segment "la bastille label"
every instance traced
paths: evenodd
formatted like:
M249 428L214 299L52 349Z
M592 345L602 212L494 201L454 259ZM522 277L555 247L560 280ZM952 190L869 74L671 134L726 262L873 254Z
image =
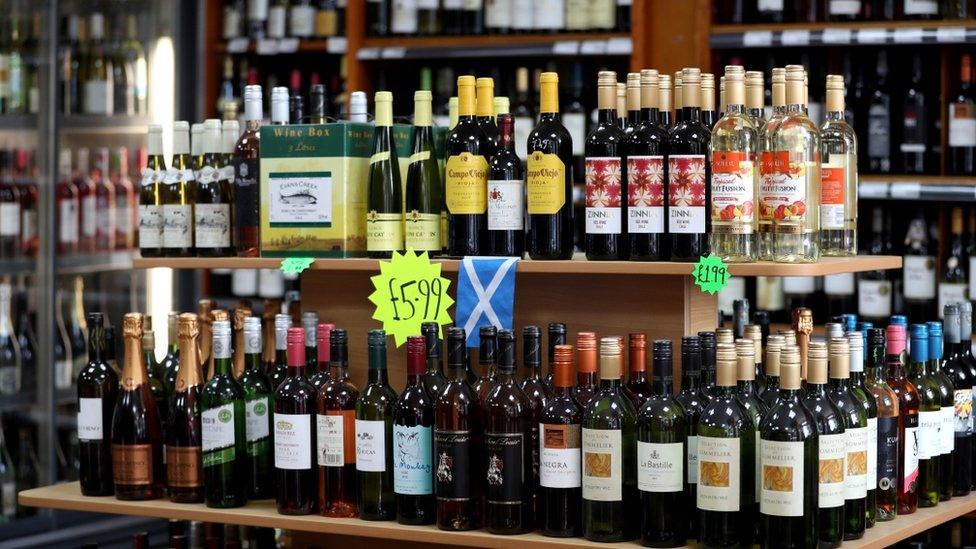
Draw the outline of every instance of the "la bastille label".
M484 156L476 156L467 151L458 155L450 156L446 163L446 200L448 211L452 214L484 214L487 209L487 189L488 163Z

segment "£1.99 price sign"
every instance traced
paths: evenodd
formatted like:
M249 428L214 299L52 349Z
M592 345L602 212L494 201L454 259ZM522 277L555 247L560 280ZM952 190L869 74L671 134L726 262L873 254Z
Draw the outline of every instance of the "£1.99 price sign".
M450 281L441 276L441 264L430 262L427 252L418 254L409 248L405 253L394 252L390 261L380 261L380 274L370 278L375 288L369 299L376 307L372 318L383 323L383 329L394 338L395 344L399 346L406 342L408 336L421 335L421 323L426 322L436 322L441 326L452 323L448 310L454 303L448 292Z
M721 258L709 253L708 257L702 256L693 268L692 274L695 284L699 286L702 292L714 294L723 289L728 283L730 274L727 266Z

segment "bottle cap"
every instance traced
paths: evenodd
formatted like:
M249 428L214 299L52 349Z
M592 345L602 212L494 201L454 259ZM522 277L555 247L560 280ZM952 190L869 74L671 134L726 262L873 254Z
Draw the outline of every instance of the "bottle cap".
M523 365L527 367L533 367L541 363L541 333L539 327L534 325L524 326L522 331L523 343Z
M718 343L715 350L716 360L716 385L723 387L735 387L737 374L735 345L731 343Z
M833 379L848 379L850 375L851 352L849 343L847 337L829 338L828 343L829 358L830 362L829 367L829 376Z
M741 381L751 381L755 379L755 345L751 339L740 339L735 341L735 346L737 365L737 379Z
M554 350L553 373L554 380L553 383L555 387L569 388L574 385L573 356L574 351L572 345L555 345Z
M799 348L795 345L785 345L781 351L780 356L780 388L787 390L797 390L801 388L800 365L800 355Z
M607 336L601 338L599 350L600 358L600 378L608 380L621 378L621 364L622 338L618 336Z
M407 366L408 374L415 375L421 375L425 372L426 358L426 344L424 336L408 336L407 341Z

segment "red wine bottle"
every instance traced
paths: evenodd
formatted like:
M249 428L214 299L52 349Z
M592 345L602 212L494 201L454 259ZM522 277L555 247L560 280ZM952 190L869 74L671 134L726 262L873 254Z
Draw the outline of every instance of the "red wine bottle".
M555 537L572 537L581 535L581 430L582 411L573 396L573 347L569 345L557 345L554 350L553 377L553 395L542 412L540 420L541 435L540 448L539 512L537 521L543 535Z
M434 418L433 399L424 384L427 354L427 348L424 336L412 336L407 339L407 385L394 407L394 445L397 453L393 463L394 475L394 490L396 495L397 521L401 524L416 525L433 523L435 519L435 499L433 494L432 437Z
M445 194L448 212L448 254L454 256L483 255L486 249L487 231L487 198L488 160L494 152L494 142L487 136L479 125L475 115L475 77L466 75L458 77L458 123L448 135L446 143L447 159L445 169Z
M650 381L647 376L647 347L646 334L640 333L630 333L629 338L629 370L627 382L623 385L623 392L631 401L636 411L640 411L643 405L652 394Z
M293 515L302 515L314 513L317 507L315 473L313 467L313 450L316 446L316 434L312 426L315 415L316 392L305 376L306 363L304 341L305 337L304 330L299 327L288 328L287 338L288 374L276 390L274 402L274 417L275 465L277 481L277 509L280 514Z
M345 330L336 328L330 332L329 380L318 390L316 423L318 445L317 450L319 498L320 513L327 517L350 518L358 516L356 459L355 450L355 406L360 391L350 382L348 374L348 361L347 334Z
M631 260L650 261L668 260L668 253L665 226L666 173L664 155L668 139L667 127L660 123L659 101L660 97L659 83L657 71L645 70L641 72L642 111L647 103L647 115L632 131L623 147L626 155L627 230Z
M525 248L524 211L525 171L520 160L515 152L513 118L511 114L499 114L498 119L498 150L491 160L488 184L488 226L487 231L489 255L522 257Z
M668 146L668 172L669 224L671 261L694 261L708 253L708 237L710 222L706 207L710 200L710 189L711 167L707 159L710 141L710 129L701 122L700 89L700 70L696 68L683 69L682 80L682 106L681 121L671 130Z
M89 342L88 350L89 361L79 374L77 383L78 397L79 478L83 496L108 496L114 493L110 436L106 438L105 427L110 425L118 394L119 380L118 376L105 359L106 344L103 313L94 312L88 314Z
M598 76L598 122L585 141L585 175L586 179L585 202L586 223L585 230L585 252L588 260L615 260L626 259L629 255L626 236L622 229L622 223L626 216L626 187L623 172L624 165L622 144L628 138L618 124L616 108L616 73L612 71L601 71Z
M554 386L555 354L555 348L559 345L565 345L567 342L567 335L566 324L556 322L548 324L548 369L545 381L545 385L552 391Z
M541 332L538 326L525 326L522 331L523 343L523 366L525 370L525 374L519 386L528 401L528 412L531 430L532 480L534 517L541 517L543 513L538 495L540 458L539 428L541 419L541 415L552 395L552 390L545 383L541 375Z

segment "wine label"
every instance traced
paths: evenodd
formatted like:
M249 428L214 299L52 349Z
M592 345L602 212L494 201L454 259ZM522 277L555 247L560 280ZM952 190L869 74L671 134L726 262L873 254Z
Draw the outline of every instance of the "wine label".
M171 444L165 447L167 479L167 485L171 487L188 488L202 487L202 448L198 446L175 446Z
M564 0L534 0L534 10L533 14L534 28L542 30L547 30L554 31L563 30L565 26L565 11Z
M760 184L760 205L769 219L777 226L777 230L782 230L778 223L788 223L799 226L798 231L806 230L803 226L808 212L807 181L812 178L820 185L820 180L816 163L802 160L791 159L789 151L776 151L763 156L763 162L770 164L762 170L766 175Z
M753 154L734 151L712 152L711 201L710 213L713 233L739 234L753 234L756 168Z
M153 482L153 456L151 444L112 444L112 469L115 485L145 485Z
M589 15L588 19L590 27L594 29L612 29L615 25L615 0L592 0L589 3Z
M245 401L245 429L249 455L256 456L257 446L251 444L268 438L270 434L269 407L269 400L267 396Z
M259 213L259 186L258 181L260 165L260 159L247 159L233 158L232 163L235 170L234 193L234 222L236 227L256 227L260 224Z
M866 490L873 490L877 487L878 481L878 417L873 418L868 418L867 427L867 459Z
M104 235L108 239L108 235L112 235L112 231L115 224L115 208L113 203L106 194L101 197L96 198L96 235Z
M847 437L845 432L837 434L820 434L819 439L819 508L832 508L844 505L844 478L846 466L846 451Z
M801 295L805 295L813 293L816 289L816 280L814 277L806 276L801 276L797 277L783 277L782 285L784 294Z
M113 101L112 86L109 80L97 79L90 79L84 82L83 91L83 111L87 114L94 114L111 115L113 111Z
M621 159L617 157L587 157L585 161L585 230L587 234L620 234L622 223L622 181Z
M214 248L229 247L231 242L230 211L230 205L225 203L219 204L203 204L197 203L194 208L195 232L195 244L197 248Z
M963 302L969 300L966 294L967 288L967 283L956 283L940 282L938 285L938 309L939 317L942 318L945 305L953 303ZM950 258L950 263L957 258ZM953 268L950 265L949 269Z
M855 293L855 283L856 279L854 273L838 273L840 274L826 275L824 278L824 290L827 295L836 296L853 296Z
M846 500L853 500L865 498L867 490L868 456L868 446L869 430L867 427L846 429L846 468L844 480L844 496Z
M532 11L532 5L525 6L525 0L487 0L484 10L485 26L489 29L508 29L514 26L514 19L528 19L528 24L530 28L532 23L531 17ZM513 10L518 10L528 8L528 12L516 11L521 16L513 18ZM525 23L521 23L521 28L525 28Z
M525 187L521 180L489 180L487 185L488 199L488 230L522 230L524 222L523 216Z
M433 493L432 443L432 429L428 426L411 426L393 425L394 463L394 490L396 494L413 495L427 495Z
M168 205L163 205L163 216L164 220L163 237L163 248L188 248L193 246L193 235L190 230L193 217L193 206L188 204L186 205Z
M918 440L918 447L917 451L919 460L925 460L941 455L941 432L942 414L941 409L936 411L919 411L918 416L918 429L916 433Z
M904 0L904 13L907 15L938 15L938 2L935 0Z
M898 460L898 444L899 438L897 417L878 417L878 459L877 463L878 471L878 488L884 491L897 490Z
M874 280L860 279L858 282L858 312L861 316L873 318L881 318L891 316L892 286L890 280Z
M213 466L233 462L236 456L235 421L234 404L227 404L219 407L204 410L201 415L203 462L204 467Z
M277 5L269 7L268 14L266 32L268 38L281 38L285 37L287 13L285 5Z
M664 233L664 219L665 215L664 200L665 193L664 174L664 158L660 155L632 156L627 157L628 227L628 232L632 234L639 233L652 233L659 234Z
M79 411L77 415L77 421L78 425L77 432L79 441L101 441L104 437L104 432L102 412L102 398L89 398L79 397Z
M355 410L343 410L341 411L330 411L325 414L317 414L317 461L319 466L330 467L341 467L345 465L355 463Z
M404 249L404 235L403 231L404 219L402 213L380 213L374 210L369 210L366 215L367 251L395 251Z
M828 6L830 16L831 15L849 15L854 16L860 14L861 10L861 0L830 0Z
M419 253L423 251L441 251L440 223L441 217L439 213L421 213L416 210L412 210L405 215L405 248L411 248Z
M94 195L81 198L81 226L82 236L92 238L96 233L97 222L96 211L96 201Z
M856 165L856 158L849 154L830 154L830 161L821 165L821 194L820 217L821 229L844 229L846 220L848 216L845 206L845 201L850 167Z
M464 214L484 214L487 209L487 197L488 163L484 156L476 156L467 151L448 157L445 167L445 179L446 201L448 212L455 215Z
M565 25L567 30L582 30L588 28L589 5L589 0L566 0ZM573 133L574 149L574 156L582 154L575 151L575 145L577 142L577 136ZM566 124L566 118L564 115L563 120L565 126ZM582 142L585 138L585 136L579 141Z
M906 299L930 300L936 297L936 282L935 259L931 256L905 255L903 259L903 292Z
M309 5L301 5L299 4L290 6L289 15L289 22L290 36L297 37L309 37L313 35L315 18L315 8ZM393 2L395 6L399 2Z
M386 470L386 462L385 455L386 451L385 422L381 420L365 420L355 419L356 467L357 471L382 472Z
M275 467L279 469L298 470L307 470L312 468L312 458L313 436L311 429L311 417L306 414L292 414L274 413L273 417L274 433L274 451Z
M725 438L698 436L698 457L697 480L698 488L697 505L700 510L713 511L736 512L740 510L741 460L740 438ZM750 440L747 444L754 444Z
M491 433L485 432L485 447L487 490L487 502L494 504L514 504L521 503L523 486L527 480L524 475L525 465L523 461L524 442L522 433Z
M164 221L163 216L163 207L156 205L140 205L138 209L139 223L139 248L158 248L162 246L163 240Z
M540 151L534 151L527 158L526 197L528 214L557 214L567 201L566 190L566 168L562 160L555 154L547 154Z
M939 434L940 442L940 455L945 455L950 454L955 450L954 439L954 406L943 406L940 411L940 417L941 425Z
M954 436L970 436L973 432L973 393L972 389L954 389Z
M247 0L247 15L249 20L256 21L263 21L267 19L268 13L268 0Z
M796 517L803 516L804 488L804 441L791 442L762 440L760 452L761 470L760 510L763 515Z
M581 462L581 434L580 425L550 424L540 423L539 428L542 434L539 442L540 446L539 471L541 486L549 488L579 488L581 484L580 466Z
M638 490L649 492L681 492L683 488L683 480L684 452L682 443L653 443L638 441L637 445L638 473Z
M584 499L594 501L622 501L622 432L618 429L591 429L583 427L582 434L583 472L582 477L582 495Z
M0 236L20 236L20 206L19 202L12 202L0 203Z
M435 470L435 493L438 499L453 501L468 501L471 497L471 437L469 431L451 431L435 429L434 435L435 439L434 449L437 462Z
M698 436L687 436L687 444L688 448L686 460L687 482L690 484L697 484L698 480Z
M904 417L904 452L902 456L903 464L903 473L901 487L901 493L915 493L916 491L919 472L919 448L918 431L919 419L917 414L910 414Z
M949 147L976 147L976 110L973 105L966 103L960 103L954 102L949 105L949 124L948 139Z
M268 194L271 198L268 208L269 223L273 227L278 226L329 227L333 220L333 208L332 177L331 172L320 172L290 173L271 173L267 179ZM258 199L255 198L256 203L248 205L248 209L257 209ZM239 220L243 227L244 220Z
M704 155L670 155L668 159L669 195L669 233L698 234L705 232L706 160Z
M69 199L59 201L58 215L59 242L66 244L73 244L78 242L79 220L79 205L77 200ZM145 246L148 247L158 247L161 240L162 216L160 206L149 206L153 208L158 219L154 233L151 228L149 238L155 237L157 242L154 246ZM0 220L4 219L3 207L6 205L0 205ZM4 230L0 227L0 234ZM140 216L142 207L140 206Z

